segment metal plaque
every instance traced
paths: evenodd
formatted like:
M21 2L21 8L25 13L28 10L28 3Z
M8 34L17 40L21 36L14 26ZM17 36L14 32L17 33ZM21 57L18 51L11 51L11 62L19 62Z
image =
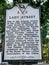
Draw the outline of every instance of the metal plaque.
M40 30L40 19L39 8L34 8L30 6L27 4L18 4L18 5L14 7L11 9L7 9L6 12L6 19L5 34L5 45L4 56L4 60L40 60L42 58L41 55L41 45Z

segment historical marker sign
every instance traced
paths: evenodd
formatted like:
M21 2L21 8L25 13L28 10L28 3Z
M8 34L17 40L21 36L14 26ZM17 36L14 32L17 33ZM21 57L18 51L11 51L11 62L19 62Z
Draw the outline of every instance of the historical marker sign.
M5 35L5 45L4 56L4 60L37 60L41 59L41 46L40 31L40 21L39 8L37 9L33 8L30 6L26 4L21 4L19 5L18 3L18 5L9 10L7 8L6 13L6 20Z

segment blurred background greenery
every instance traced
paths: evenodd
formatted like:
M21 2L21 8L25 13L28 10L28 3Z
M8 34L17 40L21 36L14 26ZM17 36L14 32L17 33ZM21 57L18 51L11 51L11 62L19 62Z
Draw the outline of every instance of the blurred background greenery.
M35 7L40 7L41 9L41 14L40 21L41 25L40 30L41 28L41 32L42 46L42 55L43 61L44 61L48 62L49 60L49 0L0 0L0 51L2 51L2 45L4 38L3 38L5 34L5 12L6 8L11 8L15 6L16 4L21 3L29 3L32 7L37 8Z

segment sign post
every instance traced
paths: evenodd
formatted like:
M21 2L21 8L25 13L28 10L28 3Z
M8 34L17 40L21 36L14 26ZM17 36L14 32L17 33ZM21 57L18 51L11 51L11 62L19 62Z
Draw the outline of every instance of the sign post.
M0 65L2 61L2 52L0 52Z
M35 60L41 60L42 59L41 54L41 45L40 30L40 19L39 8L35 8L37 9L31 7L30 5L26 4L16 4L18 5L9 10L8 8L6 11L6 19L5 34L5 43L4 56L4 60L10 60L8 61L12 60L13 61L14 60L15 62L15 60L19 62L20 61L27 61L27 62Z

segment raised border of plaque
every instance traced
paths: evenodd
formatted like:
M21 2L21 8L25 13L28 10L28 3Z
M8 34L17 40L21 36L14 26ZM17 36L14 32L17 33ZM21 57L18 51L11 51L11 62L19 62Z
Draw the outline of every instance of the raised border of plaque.
M43 59L41 58L41 59L10 59L10 60L6 60L4 59L4 61L7 61L10 62L10 61L13 61L13 62L21 62L22 60L23 62L34 62L34 61L37 61ZM34 9L39 9L39 23L40 23L40 7L39 8L34 8L29 5L27 5ZM41 34L40 34L40 43L41 43ZM41 52L41 57L42 57L42 50L40 51ZM11 9L7 9L6 11L8 10L11 10ZM5 53L5 48L4 48L4 53ZM5 26L5 29L6 29L6 26ZM14 6L17 7L17 6ZM13 9L14 7L12 8ZM23 15L23 12L22 12ZM39 44L42 45L42 44ZM22 10L22 11L24 11ZM18 4L19 5L19 4ZM19 12L18 12L19 13ZM27 13L27 12L26 12ZM33 16L32 16L33 17ZM6 25L6 24L5 25ZM40 25L40 24L39 24ZM4 57L5 57L5 56Z

